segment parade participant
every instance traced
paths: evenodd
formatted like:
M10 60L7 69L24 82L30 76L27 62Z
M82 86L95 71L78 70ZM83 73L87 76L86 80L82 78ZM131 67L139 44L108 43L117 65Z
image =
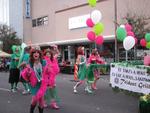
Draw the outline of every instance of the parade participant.
M95 90L97 89L96 85L97 81L98 80L100 76L100 72L98 71L100 71L99 66L100 68L100 64L105 64L104 60L101 58L100 57L98 52L97 49L93 49L92 52L92 53L89 58L88 62L88 66L87 79L87 85L86 90L88 93L92 93L92 92L91 88Z
M24 52L23 57L21 61L22 61L20 65L20 70L24 69L26 66L27 65L29 64L29 60L30 56L29 51L30 53L30 47L25 47L24 50L25 48ZM20 76L20 80L22 83L24 87L24 92L23 90L22 94L26 94L30 93L30 91L28 83L23 79L21 75Z
M96 64L96 49L93 49L91 54L88 60L88 65L87 78L87 85L85 90L89 93L92 93L91 86L93 82L94 84L94 75L95 65L93 65L91 64Z
M11 57L10 68L9 83L11 84L11 90L12 92L16 92L17 88L17 85L19 81L19 78L20 72L18 68L17 69L20 55L20 46L14 46L16 45L12 46L13 55L12 53Z
M78 69L78 73L77 77L78 75L78 80L79 80L75 85L73 88L74 89L74 93L77 93L77 87L82 84L83 84L86 77L86 59L84 55L84 47L79 47L77 51L77 55L78 53L76 63L77 64L79 68Z
M46 66L47 64L46 68L47 67L46 69L45 67L44 78L46 81L47 86L47 90L45 96L45 107L47 107L47 104L50 104L50 107L54 109L59 109L59 107L56 102L58 99L58 97L56 89L56 77L60 70L58 64L57 59L55 58L53 53L54 53L52 50L48 49L45 50L45 55L44 59L46 60Z
M96 90L97 89L96 84L98 80L100 77L100 71L99 67L95 67L97 68L94 68L94 82L92 84L92 89ZM100 56L97 50L96 48L94 54L95 52L95 59L96 59L95 63L98 64L106 64L106 63Z
M54 58L58 59L57 58L58 56L60 52L59 53L58 46L56 45L52 45L52 50Z
M29 65L27 65L25 69L23 69L21 74L24 80L28 81L29 82L30 90L32 95L32 99L30 109L30 113L34 113L34 110L37 104L39 104L38 109L39 109L39 113L43 113L44 103L44 97L43 99L46 89L46 87L45 82L43 78L43 72L46 64L45 60L42 60L42 55L40 50L39 47L35 47L37 48L32 49L30 55Z

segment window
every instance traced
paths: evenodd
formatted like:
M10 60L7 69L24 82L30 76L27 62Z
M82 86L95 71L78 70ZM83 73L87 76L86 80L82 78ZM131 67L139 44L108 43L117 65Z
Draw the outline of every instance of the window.
M66 62L68 59L68 50L65 50L64 53L64 58Z
M43 18L38 18L37 21L37 26L39 26L43 25Z
M32 22L32 27L36 27L36 19L33 19Z
M35 19L32 20L32 27L40 26L45 25L49 24L48 23L48 16L43 16L45 17L42 17Z
M46 17L43 17L43 24L46 25L48 24L48 16L44 16Z

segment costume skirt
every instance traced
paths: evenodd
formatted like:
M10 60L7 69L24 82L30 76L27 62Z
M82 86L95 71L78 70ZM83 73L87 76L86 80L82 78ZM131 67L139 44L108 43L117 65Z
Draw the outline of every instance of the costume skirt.
M15 83L19 82L20 70L18 69L10 69L9 82L10 83Z
M86 71L87 73L86 69L87 71L86 66L84 63L83 65L79 65L78 76L79 81L80 80L84 80L86 77L86 73L87 75Z

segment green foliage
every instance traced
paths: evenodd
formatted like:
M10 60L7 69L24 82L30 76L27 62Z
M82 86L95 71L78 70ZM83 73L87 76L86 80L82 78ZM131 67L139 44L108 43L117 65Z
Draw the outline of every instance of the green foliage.
M12 45L20 45L21 44L21 40L17 37L16 32L13 31L13 29L6 25L0 25L0 41L4 42L3 43L3 45L2 50L9 53L12 53L11 49Z

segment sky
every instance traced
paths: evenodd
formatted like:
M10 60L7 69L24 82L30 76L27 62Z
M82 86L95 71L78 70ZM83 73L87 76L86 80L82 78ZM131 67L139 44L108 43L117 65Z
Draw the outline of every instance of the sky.
M5 24L9 25L9 0L0 0L0 24Z

